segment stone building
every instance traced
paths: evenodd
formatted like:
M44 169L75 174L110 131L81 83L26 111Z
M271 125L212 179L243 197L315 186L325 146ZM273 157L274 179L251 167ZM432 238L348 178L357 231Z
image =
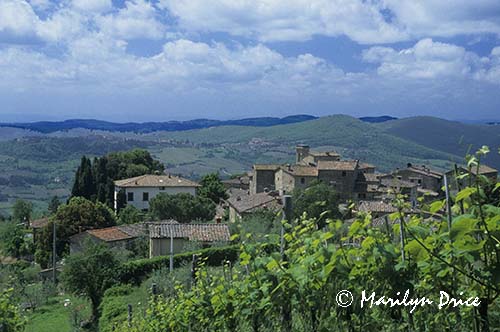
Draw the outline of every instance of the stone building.
M366 198L367 192L367 184L362 174L370 174L375 172L375 167L369 164L363 163L357 160L341 160L339 155L335 152L321 152L311 151L308 145L300 145L296 147L296 163L292 165L288 164L284 165L254 165L250 189L251 194L254 194L267 191L278 191L281 195L289 194L296 188L304 189L311 185L314 181L321 181L334 187L342 199L353 199Z
M419 188L423 189L437 193L440 193L443 185L443 180L444 174L438 171L433 170L428 167L424 165L419 166L408 163L406 168L402 169L398 169L394 171L390 174L386 175L385 178L394 178L416 184L418 189Z
M146 175L115 181L115 191L114 195L115 203L115 210L117 207L118 194L122 189L125 193L126 201L127 205L131 205L140 210L145 210L149 209L149 201L157 195L161 193L171 194L188 193L192 195L196 195L196 190L200 185L190 180L172 175L168 174L169 175Z

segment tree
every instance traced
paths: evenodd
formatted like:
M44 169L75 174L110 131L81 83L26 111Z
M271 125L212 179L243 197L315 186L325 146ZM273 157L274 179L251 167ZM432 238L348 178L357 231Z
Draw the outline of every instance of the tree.
M188 223L195 220L202 220L204 221L213 219L215 215L215 204L209 199L204 197L196 196L186 193L182 193L171 195L162 193L154 197L150 202L150 214L153 219L158 220L173 219L181 222Z
M55 214L52 216L48 226L43 229L37 242L37 250L36 257L45 260L49 257L52 249L52 245L53 223L56 223L56 235L57 240L56 245L57 254L60 256L68 252L69 246L69 237L87 229L102 228L112 226L116 224L114 212L101 202L93 202L82 197L76 197L71 199L68 203L60 206ZM40 264L44 265L42 261L39 261Z
M48 210L51 215L56 213L56 212L58 208L61 204L60 200L59 200L58 196L53 196L48 206Z
M20 332L24 330L25 321L21 315L18 307L13 303L12 298L13 289L8 289L0 291L0 331L5 332Z
M0 243L4 254L12 257L19 258L28 253L29 249L26 241L25 240L25 234L22 225L16 224L13 220L8 222L2 222L0 229Z
M31 202L25 201L21 199L17 199L13 205L13 214L12 216L13 220L17 223L21 223L30 220L33 209L33 206Z
M144 216L142 212L133 206L128 204L125 208L120 211L119 216L119 224L133 224L141 222L144 220Z
M80 165L76 172L73 186L71 194L72 197L83 197L92 201L95 197L96 191L93 173L92 170L91 161L86 156L82 156Z
M200 182L201 186L198 190L198 194L199 196L207 198L211 200L217 205L221 199L226 199L228 196L226 190L219 177L218 173L212 173L204 176L203 177Z
M90 241L85 243L83 252L71 255L67 259L63 271L61 275L61 279L66 289L78 295L83 294L88 297L91 303L92 311L91 321L94 322L99 316L99 306L102 300L105 290L117 282L118 269L120 264L111 249L101 244L95 244Z
M340 216L338 206L339 200L337 195L332 187L319 181L312 183L307 189L296 189L293 193L293 208L295 217L301 216L305 212L309 218L316 218L320 226L323 226L326 218L336 218Z
M148 174L162 173L165 167L158 161L154 160L148 151L140 149L135 149L130 151L111 153L105 156L98 158L94 158L93 162L84 156L78 169L75 174L75 178L71 197L83 197L94 201L98 201L105 204L110 208L114 208L114 181L116 180Z

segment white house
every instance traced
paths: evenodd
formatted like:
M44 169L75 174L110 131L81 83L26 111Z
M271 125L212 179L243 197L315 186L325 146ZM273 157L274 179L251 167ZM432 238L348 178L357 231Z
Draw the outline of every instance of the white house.
M122 189L125 191L126 203L135 207L141 210L145 210L149 209L149 201L160 193L173 194L184 193L188 193L194 196L196 195L196 190L200 185L190 180L171 175L143 175L141 176L115 181L114 204L116 210L117 206L117 200L118 194Z

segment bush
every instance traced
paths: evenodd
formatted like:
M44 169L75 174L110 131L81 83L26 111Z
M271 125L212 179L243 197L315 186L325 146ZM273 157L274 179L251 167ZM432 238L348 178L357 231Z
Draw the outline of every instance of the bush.
M200 259L205 259L205 264L211 266L221 266L223 261L236 261L238 258L240 249L239 245L233 245L229 246L203 249L196 251L183 253L174 255L174 267L179 267L185 264L189 264L192 260L193 253L199 255ZM125 263L121 266L120 281L123 283L130 283L139 284L143 279L154 271L163 267L169 267L170 261L170 256L159 256L148 259L142 259Z

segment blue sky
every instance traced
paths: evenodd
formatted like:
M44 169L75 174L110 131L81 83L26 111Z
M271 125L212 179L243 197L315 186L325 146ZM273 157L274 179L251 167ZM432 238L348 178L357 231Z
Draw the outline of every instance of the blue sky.
M432 115L452 119L500 119L500 2L496 0L286 0L138 0L122 1L100 0L0 0L0 121L58 120L72 118L96 118L120 122L182 120L202 117L224 119L258 116L282 116L301 113L323 115L340 113L361 116L389 114L395 116Z

